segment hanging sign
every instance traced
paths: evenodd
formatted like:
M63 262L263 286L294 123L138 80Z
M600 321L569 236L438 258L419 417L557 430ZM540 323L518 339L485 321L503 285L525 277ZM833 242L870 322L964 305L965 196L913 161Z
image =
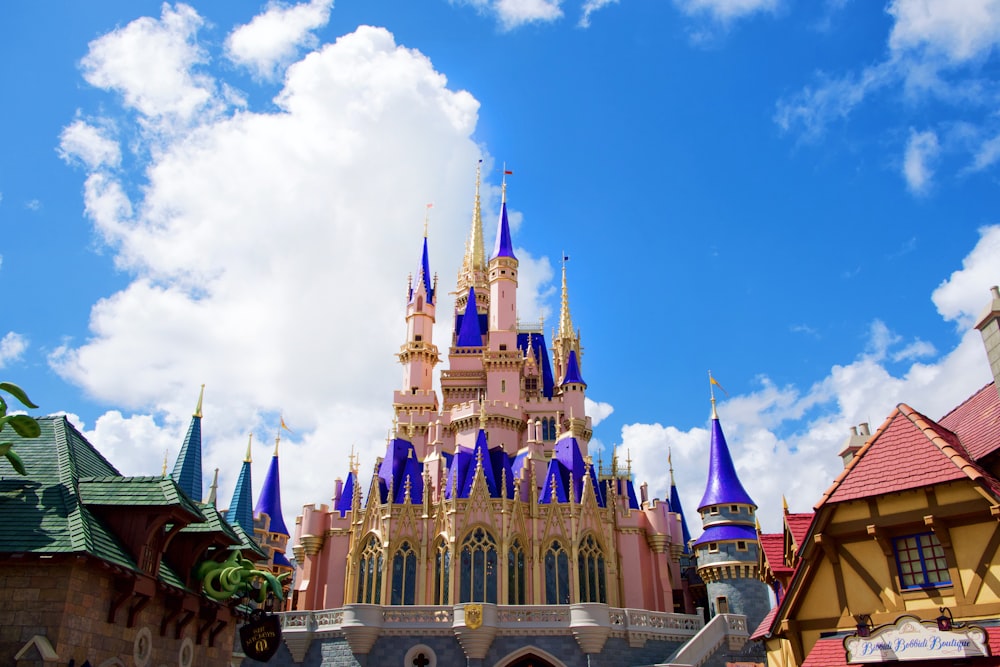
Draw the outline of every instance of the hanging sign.
M970 625L954 626L950 631L939 630L936 621L922 621L916 617L907 615L897 619L895 623L875 628L868 637L850 635L844 639L847 663L877 663L891 661L907 661L941 659L951 659L986 656L990 655L987 634L984 628Z
M246 624L240 628L240 635L241 645L246 656L260 662L268 662L278 649L281 641L281 628L279 619L277 615L267 614L261 610L255 610Z

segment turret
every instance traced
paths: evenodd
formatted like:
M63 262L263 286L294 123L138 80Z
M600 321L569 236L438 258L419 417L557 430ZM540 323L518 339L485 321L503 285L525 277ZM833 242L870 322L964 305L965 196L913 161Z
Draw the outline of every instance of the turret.
M290 534L285 524L281 505L279 461L278 453L280 441L280 434L275 440L275 449L265 477L257 504L254 509L254 537L258 543L270 557L269 562L273 571L277 572L290 570L291 566L285 555Z
M197 404L179 454L172 471L171 476L189 498L197 502L201 501L203 497L202 462L202 448L201 427L204 386L202 384Z
M433 344L433 327L435 322L436 300L437 294L436 277L432 280L429 263L427 228L426 218L420 266L415 284L411 283L408 292L408 300L406 313L407 329L407 340L401 347L398 357L404 369L402 392L415 394L419 391L428 392L432 390L433 369L439 360L437 346Z
M746 616L748 627L756 627L769 610L767 587L759 578L758 549L755 514L757 507L740 482L718 417L713 389L711 397L712 411L708 478L705 491L699 506L704 532L694 543L698 574L706 585L710 614L742 614ZM719 384L710 376L710 388Z
M516 346L516 328L517 324L516 297L518 262L513 251L506 204L506 180L502 185L502 200L495 245L489 264L489 279L490 297L489 312L490 350L513 350Z

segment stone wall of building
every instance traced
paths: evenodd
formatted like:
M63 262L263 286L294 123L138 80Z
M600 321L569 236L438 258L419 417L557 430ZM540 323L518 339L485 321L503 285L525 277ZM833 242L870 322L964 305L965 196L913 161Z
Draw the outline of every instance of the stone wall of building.
M68 664L71 659L78 665L88 661L95 666L115 657L128 665L143 664L135 655L148 656L147 665L174 665L221 666L230 664L235 631L232 622L216 636L214 646L209 647L207 636L201 645L195 643L198 618L193 619L184 629L179 640L175 638L172 624L165 636L160 636L160 626L166 610L161 590L137 615L133 627L127 627L128 603L119 608L115 624L106 622L114 592L114 581L109 571L91 561L76 559L62 562L29 562L13 565L9 561L0 564L0 664L41 665L40 654L33 648L16 664L13 657L36 635L45 636L58 658L58 664ZM190 656L190 662L182 661L182 649Z

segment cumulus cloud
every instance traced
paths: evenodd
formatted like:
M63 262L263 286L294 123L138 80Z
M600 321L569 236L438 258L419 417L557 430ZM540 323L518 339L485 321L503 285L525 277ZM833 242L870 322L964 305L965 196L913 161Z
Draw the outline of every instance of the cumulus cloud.
M613 406L609 403L596 401L588 397L585 400L585 407L587 415L591 417L592 422L592 426L596 427L599 423L612 414L614 410Z
M81 161L87 168L94 170L104 166L115 167L119 165L121 160L121 153L118 143L106 135L105 131L82 120L76 120L64 129L60 136L59 152L61 157L68 162L76 159Z
M231 61L248 67L259 79L270 80L276 77L294 58L302 48L314 48L318 41L312 32L328 23L333 0L314 0L311 2L288 6L273 2L268 5L266 11L256 16L248 23L233 30L226 41L226 52Z
M562 0L450 0L456 4L464 4L474 6L479 12L495 16L501 27L505 30L512 30L526 24L544 22L551 22L562 18L563 14L561 7Z
M873 321L866 350L850 363L834 365L826 376L809 387L777 386L764 376L755 391L719 402L718 412L740 479L759 507L758 515L765 531L780 531L781 497L786 496L793 511L809 511L842 467L838 454L852 425L870 421L873 432L900 401L933 418L940 418L991 379L980 332L969 328L989 300L989 286L1000 282L1000 225L981 229L981 239L956 271L931 295L942 316L959 324L964 331L954 347L939 356L930 344L901 335L884 322ZM629 451L635 468L649 481L651 496L667 497L670 476L664 464L666 452L671 451L676 482L693 535L701 533L696 509L705 488L710 435L707 425L684 430L658 424L630 424L622 428L622 447ZM885 366L888 362L909 364L896 373Z
M1000 3L996 0L973 0L969 2L927 2L923 0L893 0L885 10L895 19L889 38L889 47L895 51L926 51L927 55L944 57L949 63L955 64L982 57L992 51L1000 40Z
M779 5L779 0L675 0L676 4L686 13L693 15L706 15L716 20L724 23L760 12L773 12Z
M95 87L119 93L126 106L149 118L184 122L213 102L215 85L211 77L196 68L207 60L207 53L197 44L196 37L203 20L192 7L183 4L171 5L164 3L160 19L143 17L92 41L81 64L86 81Z
M593 13L606 6L612 4L617 4L619 0L586 0L582 8L582 13L579 22L579 27L589 27L590 23L590 17Z
M902 171L909 190L915 194L926 194L931 185L933 174L933 163L939 155L940 149L937 134L932 131L917 132L911 129L904 156Z
M475 168L484 151L473 139L479 104L468 92L453 89L422 53L400 46L385 29L363 27L311 52L288 67L283 88L267 111L226 107L224 86L199 80L196 69L210 55L195 33L203 19L183 5L164 8L161 19L142 18L94 41L85 59L88 82L118 92L125 114L114 117L126 133L157 113L185 115L184 132L136 133L135 154L149 161L131 175L108 169L111 145L92 141L107 118L67 126L65 152L79 157L87 172L84 189L85 212L132 282L93 305L88 340L71 341L50 356L51 367L91 396L120 407L92 425L95 442L128 473L158 473L165 448L173 465L200 384L207 384L204 421L206 485L210 468L220 467L220 499L231 491L250 432L254 434L255 474L262 476L270 456L279 411L297 432L282 444L284 474L301 482L284 490L286 511L292 517L302 504L328 500L340 468L316 461L345 461L353 444L369 463L381 452L391 420L391 395L401 372L392 355L405 336L406 276L418 267L426 201L435 201L430 230L431 270L440 274L438 343L447 348L452 304L448 295L460 263L472 205ZM133 79L126 64L110 76L111 52L127 64L141 58L148 45L140 36L151 37L154 51L168 54L174 86L151 90ZM523 302L538 301L531 291L551 289L549 260L524 254ZM498 202L492 188L486 187L483 219L496 219Z
M0 368L6 367L7 365L20 359L28 347L28 341L26 337L21 334L11 331L6 334L0 341Z

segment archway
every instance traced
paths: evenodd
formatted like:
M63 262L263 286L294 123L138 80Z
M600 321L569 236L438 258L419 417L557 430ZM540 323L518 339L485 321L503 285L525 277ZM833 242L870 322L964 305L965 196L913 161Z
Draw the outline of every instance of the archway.
M546 651L529 645L511 653L496 663L495 667L566 667L565 663Z

